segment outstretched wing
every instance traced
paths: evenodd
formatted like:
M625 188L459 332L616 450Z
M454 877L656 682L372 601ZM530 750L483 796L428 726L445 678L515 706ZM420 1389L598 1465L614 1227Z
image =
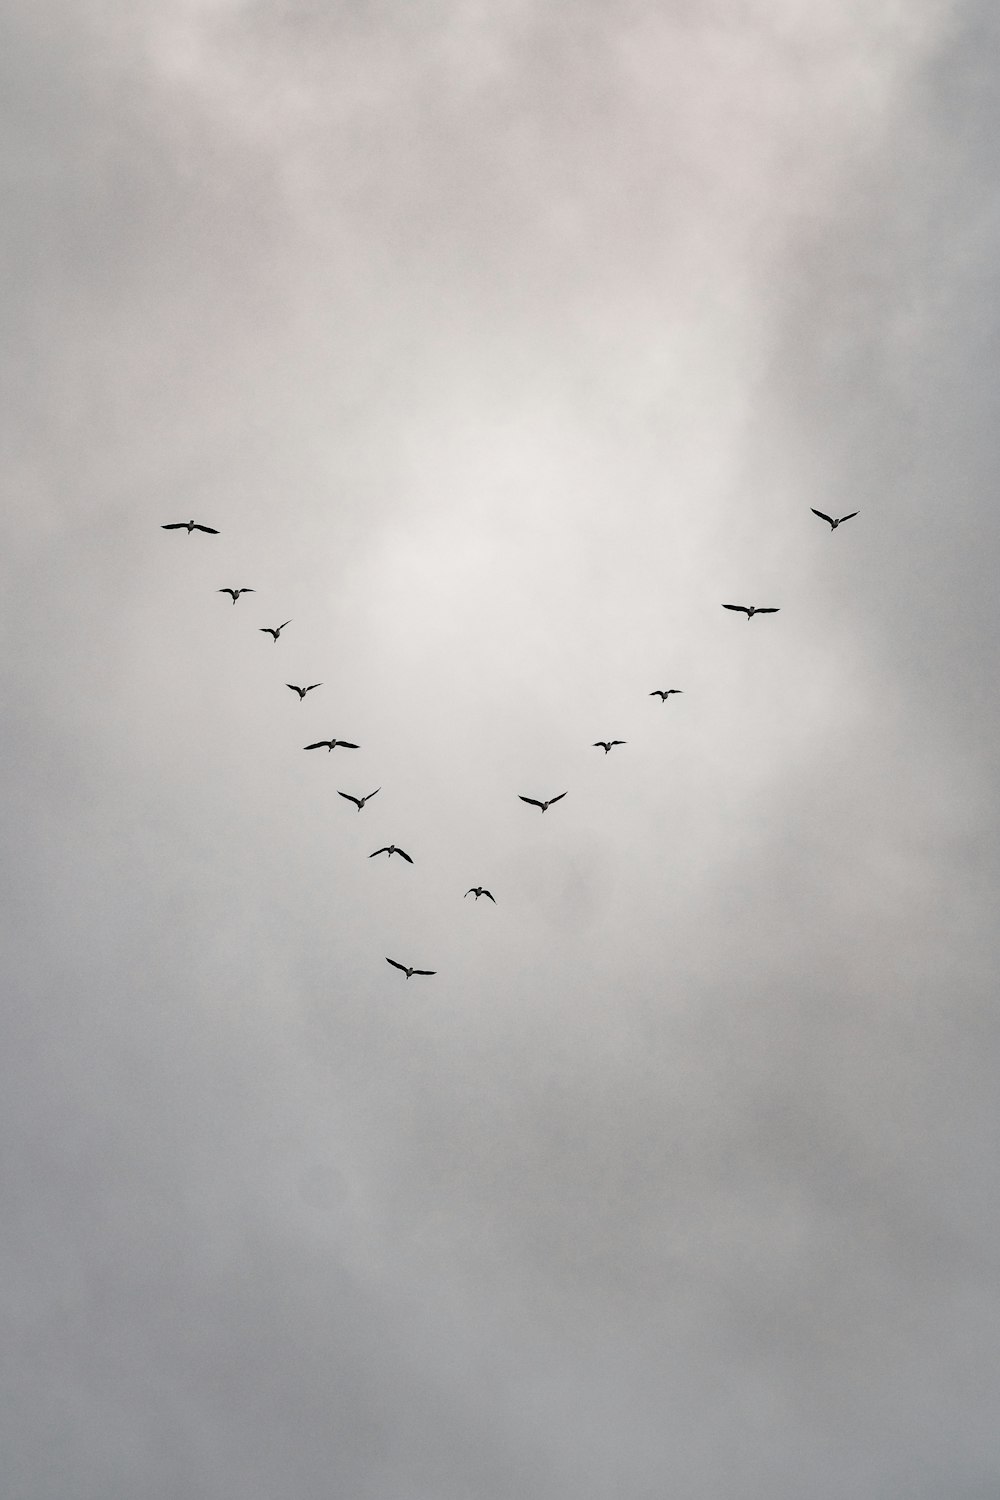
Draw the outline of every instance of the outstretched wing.
M465 894L465 898L467 898L468 894L477 894L476 888L470 888Z
M217 592L222 592L228 594L233 598L234 603L238 593L243 591L234 590L229 588L220 588Z
M305 693L312 690L323 684L321 683L314 683L305 688Z
M411 971L415 974L420 975L433 975L438 971L430 971L415 968Z
M277 638L277 631L269 627L259 627L260 633L267 633L272 634L273 637Z
M519 799L529 804L540 808L543 806L542 802L536 799L519 794Z
M598 748L602 748L607 751L610 747L610 742L605 742L593 742L593 747Z
M388 854L390 853L388 845L383 847L372 852L369 856L369 858L374 857L384 852Z
M779 607L757 607L754 613L770 613L779 612Z
M402 857L407 862L412 864L413 862L411 858L407 853L397 846L395 849L395 853Z
M483 889L483 894L495 904L496 904L495 899L489 890Z
M306 690L297 685L287 683L286 685L292 690L297 692L298 694L303 695Z
M283 624L277 627L278 631L284 629L287 625L287 624L291 623L291 620L286 620Z
M337 739L335 743L337 746L345 748L359 748L359 745L353 742L349 742Z
M249 592L255 592L255 589L251 588L241 588L236 591L238 595Z
M568 793L564 792L548 800L550 805L562 799Z
M610 742L612 747L616 745L623 745L627 743L626 741L616 739Z
M355 804L358 808L360 810L363 804L363 800L338 790L338 795L339 795Z
M832 526L833 524L833 518L826 514L816 509L811 507L811 510L813 514L823 519Z
M386 956L386 962L405 973L407 972L405 966Z
M666 698L669 692L660 690L653 690L648 696L659 696L663 702Z
M841 523L847 520L855 517L860 512L853 512L843 516L839 518L839 522Z
M304 749L309 750L320 748L327 748L329 751L330 745L330 741L320 741L306 746Z
M210 534L219 534L217 529L215 528L197 523L195 522L194 529Z
M162 525L160 529L187 529L187 522L182 523L167 523Z
M381 790L380 786L372 792L366 795L363 799L365 801L369 800Z
M734 604L723 604L722 607L726 609L746 613L749 617L750 611L748 607Z

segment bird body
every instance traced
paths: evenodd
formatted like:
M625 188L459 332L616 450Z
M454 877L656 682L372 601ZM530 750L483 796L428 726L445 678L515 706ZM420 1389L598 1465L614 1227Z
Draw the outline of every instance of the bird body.
M317 683L304 687L290 684L286 684L291 690L296 691L300 698L300 702L304 701L306 694L321 685L323 683Z
M811 507L812 513L818 517L826 521L830 526L831 530L836 530L839 525L843 522L856 516L859 512L849 513L838 518L834 518L816 509Z
M308 745L303 749L312 750L319 748L327 748L330 753L335 747L350 748L361 748L356 743L344 741L336 738L317 742Z
M607 756L611 748L617 745L623 745L628 742L617 740L593 742L593 748L602 748Z
M552 798L543 801L518 794L520 800L529 804L539 807L543 813L554 803L562 799L568 793L564 792Z
M249 592L256 592L251 588L240 588L236 589L228 588L221 588L218 592L229 594L234 605L242 594Z
M189 535L195 530L211 534L219 534L217 529L195 522L193 519L187 522L171 523L166 523L161 526L161 529L185 529Z
M648 696L659 696L662 702L666 702L670 695L683 693L683 690L673 689L667 690L653 690Z
M433 975L437 971L428 971L409 966L404 965L390 958L386 957L386 962L404 973L407 979L411 978L414 974L421 975Z
M356 805L358 811L362 810L367 801L371 799L381 788L377 788L371 793L359 798L347 793L338 790L338 795L350 801Z
M278 627L274 628L268 627L260 627L260 632L271 634L276 645L280 632L292 621L288 620Z
M407 862L412 864L413 860L406 852L394 844L390 844L374 851L369 856L370 859L384 852L388 855L390 859L393 854L397 854Z
M469 889L465 894L465 897L473 893L477 902L480 896L484 895L495 904L495 899L489 890L481 886L477 886Z
M746 614L749 621L755 614L779 612L779 608L772 607L745 606L734 604L722 604L724 609L742 612Z

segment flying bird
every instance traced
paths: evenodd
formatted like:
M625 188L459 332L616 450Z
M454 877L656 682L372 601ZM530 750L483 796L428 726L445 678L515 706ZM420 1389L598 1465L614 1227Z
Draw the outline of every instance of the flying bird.
M226 588L222 588L217 591L229 594L234 605L242 594L249 592L256 592L251 588L240 588L236 589Z
M683 693L683 690L673 689L667 690L653 690L648 696L659 696L662 702L666 702L670 695Z
M408 980L413 974L422 975L433 975L438 971L430 971L404 965L390 958L386 957L386 962L403 972Z
M469 894L474 894L477 903L480 896L484 895L495 904L495 899L489 890L481 886L477 886L469 889L465 894L465 898Z
M285 622L277 628L263 627L259 628L261 633L267 633L271 634L275 643L277 643L280 633L291 622L290 620Z
M339 795L355 804L358 810L362 810L366 802L376 795L380 788L378 788L371 793L359 798L347 793L337 790Z
M524 796L518 793L519 799L531 805L539 807L543 813L554 803L562 799L568 793L564 792L550 799L544 801Z
M749 621L755 614L780 612L777 607L768 607L744 606L733 604L722 604L724 608L745 613Z
M606 756L613 746L627 744L622 740L613 740L611 741L601 741L592 743L594 748L603 748Z
M397 846L392 844L378 849L370 854L369 858L375 857L384 852L391 858L394 853L399 855L407 862L412 864L414 862L407 853Z
M303 687L291 684L286 684L289 688L298 693L300 701L304 701L306 694L321 685L323 683L318 683Z
M826 521L830 525L831 530L835 530L841 523L856 516L860 512L855 512L836 518L831 517L820 511L814 508L810 508L813 514Z
M335 747L352 748L359 748L358 744L334 738L313 743L303 748L307 750L313 750L319 748L327 748L330 753Z
M211 534L219 534L217 529L190 520L186 522L172 523L162 524L161 529L186 529L189 535L195 530Z

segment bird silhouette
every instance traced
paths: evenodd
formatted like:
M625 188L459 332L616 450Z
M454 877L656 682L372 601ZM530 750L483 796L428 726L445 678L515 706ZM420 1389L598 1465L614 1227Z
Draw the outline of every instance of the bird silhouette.
M290 684L285 684L292 690L298 693L300 701L304 701L306 694L321 685L323 683L317 683L304 687Z
M668 690L653 690L648 696L659 696L662 702L666 702L671 694L682 694L684 690L672 689Z
M195 530L211 534L219 534L217 529L190 520L186 522L172 523L162 524L161 529L186 529L189 535Z
M330 753L335 747L352 748L360 748L358 744L334 738L313 743L303 748L307 750L313 750L319 748L327 748Z
M386 957L386 962L405 973L407 980L415 974L420 975L433 975L438 971L430 971L404 965L390 958Z
M841 523L856 516L860 512L855 512L847 514L838 518L833 518L814 508L810 508L813 514L826 521L830 525L831 530L835 530Z
M594 748L603 748L606 756L612 747L618 745L623 745L628 743L622 740L614 740L610 741L601 741L592 743Z
M234 605L242 594L249 592L256 592L251 588L240 588L236 589L226 588L222 588L217 591L229 594Z
M481 886L477 886L469 889L465 894L465 898L469 894L474 894L477 903L480 896L484 895L495 904L495 899L489 890Z
M744 606L733 604L722 604L724 609L742 612L747 615L748 620L752 618L755 614L780 612L778 608L771 607Z
M261 633L267 633L271 634L275 643L277 643L280 633L292 621L288 620L278 627L274 628L268 627L259 627Z
M377 794L380 788L360 798L338 790L338 795L350 801L356 805L358 811L362 810L367 801Z
M543 813L554 803L562 799L568 793L564 792L554 797L544 801L525 796L518 794L520 800L529 804L539 807Z
M369 858L375 857L384 852L391 858L394 853L399 855L407 862L412 864L413 860L406 852L394 844L390 844L374 851L369 856Z

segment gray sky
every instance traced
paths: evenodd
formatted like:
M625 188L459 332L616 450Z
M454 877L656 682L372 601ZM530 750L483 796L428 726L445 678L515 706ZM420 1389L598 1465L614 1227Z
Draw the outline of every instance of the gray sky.
M230 0L2 0L3 450L9 523L4 553L5 955L11 979L0 1015L3 1351L0 1450L10 1500L607 1500L994 1499L1000 1479L998 1408L996 649L998 406L997 17L987 5L847 0L824 18L786 0L599 4ZM718 607L732 600L782 609L750 624ZM333 734L362 749L303 755L304 744ZM516 800L570 791L544 818ZM360 815L335 793L384 789ZM809 508L860 517L832 535ZM160 531L193 515L219 537ZM406 982L385 954L439 973ZM395 840L415 864L366 858ZM257 628L292 619L277 647ZM324 684L298 704L285 682ZM218 588L254 587L234 608Z

